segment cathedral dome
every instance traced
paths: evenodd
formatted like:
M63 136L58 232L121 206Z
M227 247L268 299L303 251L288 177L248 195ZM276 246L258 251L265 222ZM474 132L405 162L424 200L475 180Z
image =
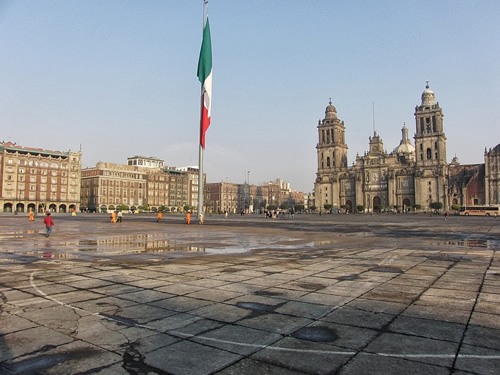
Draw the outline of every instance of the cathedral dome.
M422 94L421 96L422 104L420 105L424 106L428 106L435 105L436 103L435 95L433 91L430 89L428 81L427 80L426 88Z
M330 98L329 104L326 108L325 113L325 119L329 119L333 118L336 119L337 117L337 112L335 106L332 105L331 99Z
M408 128L404 125L402 129L401 128L402 134L402 138L400 142L399 146L394 149L394 153L399 154L412 154L415 152L415 148L411 143L411 142L408 136Z
M394 149L394 152L398 154L407 154L414 153L415 151L415 147L410 143L401 143L399 146Z

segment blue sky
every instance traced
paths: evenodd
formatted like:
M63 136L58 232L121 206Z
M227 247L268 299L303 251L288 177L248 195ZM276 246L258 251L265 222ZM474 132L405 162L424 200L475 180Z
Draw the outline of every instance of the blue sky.
M212 124L208 131L204 163L208 181L244 182L248 176L252 185L279 178L289 181L294 189L308 192L313 190L316 168L317 125L331 97L340 118L345 122L349 164L368 149L368 139L373 133L373 123L389 152L399 144L403 122L409 127L411 140L415 130L414 109L428 79L443 110L448 162L456 155L461 163L483 163L483 150L500 144L500 129L497 111L500 107L500 7L499 1L387 1L211 0L208 5L213 47L213 97ZM21 145L64 151L83 149L83 167L93 166L99 161L125 163L128 156L139 155L160 157L170 166L198 165L200 85L195 74L202 34L202 0L120 0L28 0L0 0L0 140L13 141Z

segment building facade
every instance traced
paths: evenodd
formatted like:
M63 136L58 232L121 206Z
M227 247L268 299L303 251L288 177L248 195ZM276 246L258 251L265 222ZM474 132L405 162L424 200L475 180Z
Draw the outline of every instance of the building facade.
M486 204L500 204L500 144L488 151L485 150L484 161L485 159L485 194Z
M79 210L80 200L81 152L74 152L70 151L64 152L48 150L37 148L24 147L11 142L1 142L0 147L0 206L3 212L43 212L47 211L56 212L69 212L73 210Z
M304 209L306 205L304 201L305 197L304 193L300 192L292 191L289 183L281 179L277 179L260 185L241 184L222 182L206 184L206 206L207 212L214 213L260 213L269 208L287 208Z
M421 103L415 107L415 147L410 141L406 124L401 130L402 134L400 144L390 153L385 151L382 139L376 132L369 139L369 150L361 156L358 154L352 166L347 166L347 153L348 147L345 141L345 124L338 118L336 109L331 103L326 107L324 119L318 122L317 169L314 192L316 210L329 209L353 212L359 209L370 212L386 209L394 209L406 211L412 208L430 209L433 203L440 203L445 210L450 209L452 205L477 204L498 201L498 152L496 148L485 154L487 175L485 184L484 165L459 165L457 157L448 165L446 154L446 137L444 132L443 113L434 93L427 84L421 96Z
M82 209L94 212L106 212L120 207L134 211L138 209L145 210L179 212L183 211L185 206L196 207L198 202L198 169L190 167L180 170L175 168L159 167L152 165L140 165L140 160L151 159L136 156L128 159L128 165L98 162L95 167L82 169L81 182L81 205ZM162 160L156 159L155 165L164 165Z

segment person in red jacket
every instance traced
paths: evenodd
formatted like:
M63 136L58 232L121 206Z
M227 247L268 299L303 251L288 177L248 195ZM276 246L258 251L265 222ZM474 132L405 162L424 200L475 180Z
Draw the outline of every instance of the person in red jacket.
M46 237L49 237L52 231L53 225L54 227L54 222L50 212L47 212L43 222L45 222L44 223L46 227Z

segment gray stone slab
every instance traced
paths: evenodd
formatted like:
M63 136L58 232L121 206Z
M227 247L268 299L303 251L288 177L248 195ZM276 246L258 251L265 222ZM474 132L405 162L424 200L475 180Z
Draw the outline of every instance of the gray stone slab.
M224 326L224 323L213 321L215 320L204 319L200 319L190 324L167 331L171 336L182 338L190 338L199 334L205 333L221 327Z
M205 345L211 346L235 353L247 356L281 339L282 335L265 331L250 328L236 325L225 325L225 326L203 333L192 338L192 341Z
M213 304L213 301L204 300L182 296L173 297L158 301L151 302L150 305L155 306L159 306L166 309L178 312L185 312L197 309L201 307Z
M427 319L433 319L462 324L466 324L469 319L470 315L470 311L464 310L452 310L435 306L423 305L410 305L403 313L403 315L408 316Z
M44 348L54 347L74 341L74 339L55 330L39 326L36 327L4 335L0 338L0 362L21 356L31 354L40 351L44 352Z
M142 290L143 289L135 286L123 284L112 284L110 285L94 289L95 292L98 293L105 295L116 296L127 293L137 292Z
M451 367L459 344L451 342L407 335L388 333L383 333L369 344L363 351L374 353L382 353L385 355L410 359L414 361L447 367Z
M395 318L395 315L363 310L351 307L349 305L339 308L320 319L323 321L335 323L375 329L380 329L386 325Z
M90 370L97 369L104 367L108 368L113 365L122 361L122 357L114 353L103 350L96 346L80 341L76 341L71 343L54 347L46 346L45 350L12 360L7 362L6 365L17 374L55 374L59 375L84 373Z
M170 294L175 295L184 295L195 292L197 291L206 289L206 287L202 286L193 285L182 283L171 283L170 285L162 286L164 287L159 287L154 290L156 290Z
M274 375L301 375L305 374L305 373L292 370L289 368L278 366L262 361L258 361L253 359L245 358L217 373L217 375L255 375L259 374Z
M245 318L252 313L246 309L240 308L235 306L224 304L212 304L190 311L191 314L222 322L228 323L232 323L240 320L241 319Z
M332 374L337 372L355 353L351 351L322 343L304 341L288 337L281 340L271 346L265 348L252 355L250 358L254 360L268 362L285 369L312 374Z
M482 313L474 311L471 318L470 323L476 325L476 326L489 327L496 329L500 329L500 312L495 314Z
M361 353L351 360L347 365L343 367L339 374L344 375L371 375L375 374L394 375L420 375L424 374L441 375L449 375L450 373L449 369L445 367L416 362L403 358L374 355L367 353Z
M270 313L246 318L238 321L237 324L258 329L260 329L285 335L290 334L300 328L310 324L313 321L310 319L295 317L274 313Z
M455 368L464 371L469 371L475 374L486 375L497 375L500 367L500 350L498 345L496 350L463 344L461 348L455 364Z
M0 315L0 341L2 336L11 333L28 329L36 327L38 325L33 322L27 319L18 316L14 316L3 312Z
M178 329L190 325L199 320L204 319L198 316L186 313L182 313L172 312L172 314L162 319L155 320L148 323L148 327L151 327L155 329L159 332L165 332Z
M488 328L471 325L470 324L467 328L463 342L467 344L472 345L493 349L500 350L500 329ZM499 320L500 318L498 315L497 317Z
M242 358L240 355L214 348L187 341L182 341L171 345L167 346L152 352L146 353L144 362L153 367L174 375L180 374L203 375L213 373L226 367Z
M331 311L332 311L332 307L319 304L301 302L297 301L290 301L274 310L278 313L290 315L298 317L302 317L314 319L318 319L324 316Z
M162 319L173 314L173 312L169 310L145 304L139 304L128 307L121 308L114 314L110 317L116 316L116 319L119 320L125 318L136 322L139 324L145 324L151 321Z
M448 341L461 342L466 326L462 324L440 321L442 320L423 319L407 316L399 316L395 321L390 324L388 330L392 332L406 334Z
M192 298L200 299L217 302L224 302L242 295L242 293L213 288L211 289L207 289L191 293L185 296Z
M133 301L140 303L147 303L173 297L174 295L166 293L161 292L156 290L141 290L136 292L120 294L120 298Z

